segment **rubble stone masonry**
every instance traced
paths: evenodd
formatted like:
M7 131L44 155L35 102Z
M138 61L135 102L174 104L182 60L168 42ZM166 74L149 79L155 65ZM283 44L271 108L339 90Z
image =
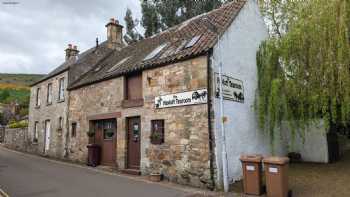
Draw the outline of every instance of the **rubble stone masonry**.
M190 185L203 188L211 185L210 172L208 121L208 109L207 104L203 104L160 109L155 109L154 102L154 98L157 96L207 88L207 56L201 56L196 58L158 68L142 71L144 105L140 107L128 108L123 108L122 103L124 96L124 84L125 78L121 77L83 87L70 92L69 113L69 123L77 122L77 133L76 137L71 137L69 145L69 158L74 161L85 162L87 157L87 150L88 138L86 133L89 129L89 122L88 117L100 114L113 113L121 112L121 117L117 118L117 128L116 165L120 170L125 168L127 156L126 117L141 116L141 173L144 175L154 172L160 171L166 179L182 184ZM160 145L154 145L150 143L151 120L157 120L162 118L165 122L164 137L164 143Z

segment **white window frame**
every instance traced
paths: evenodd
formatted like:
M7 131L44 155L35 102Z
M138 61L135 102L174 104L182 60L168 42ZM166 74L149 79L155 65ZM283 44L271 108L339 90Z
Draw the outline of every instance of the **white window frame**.
M65 78L60 78L59 81L59 88L58 101L64 101L65 93L65 88L64 90L65 86L64 88L65 84L64 86L65 80Z
M47 86L47 104L52 104L52 83L49 83Z
M33 142L35 138L37 141L39 136L38 135L38 129L39 131L38 127L39 123L38 121L35 121L34 124L33 138Z
M36 105L38 108L41 104L41 97L40 99L41 88L40 87L36 89Z

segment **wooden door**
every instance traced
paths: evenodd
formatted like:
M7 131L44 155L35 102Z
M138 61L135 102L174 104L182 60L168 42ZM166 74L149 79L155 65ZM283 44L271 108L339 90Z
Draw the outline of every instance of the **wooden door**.
M97 145L98 143L101 147L101 163L102 165L115 166L116 156L116 122L113 118L109 120L102 120L96 121L95 128L96 134L95 138Z
M129 169L139 169L140 167L140 149L141 129L141 122L139 117L135 117L133 118L128 118L127 132L128 140L128 156L127 165Z

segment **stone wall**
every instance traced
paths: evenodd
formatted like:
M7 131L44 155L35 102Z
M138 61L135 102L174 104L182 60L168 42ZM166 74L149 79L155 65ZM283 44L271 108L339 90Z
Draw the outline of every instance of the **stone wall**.
M29 137L28 128L5 128L4 133L4 140L3 145L8 148L19 151L26 152L34 153L38 150L36 150L37 146L30 141Z
M124 96L124 76L114 79L87 86L70 92L69 121L78 123L77 137L70 140L70 152L69 159L77 161L86 161L87 153L86 147L88 140L86 133L89 129L89 124L88 117L99 114L121 112L121 117L117 119L117 129L116 164L119 169L124 169L127 157L126 124L126 117L141 116L141 171L143 175L160 170L166 179L182 184L190 185L198 187L206 187L210 185L209 148L208 123L208 117L207 104L177 107L162 109L155 109L154 104L154 100L155 96L207 88L207 56L200 57L159 68L143 71L142 75L143 81L143 93L144 103L143 107L125 108L121 106ZM165 125L165 142L161 145L151 145L150 140L151 120L157 119L164 119Z
M59 158L63 158L65 154L65 149L66 141L69 136L67 128L68 99L69 99L68 91L66 91L68 79L68 73L67 71L47 80L36 85L31 88L30 102L29 115L29 124L28 129L29 133L28 138L33 142L34 134L34 128L35 122L38 122L38 143L35 143L37 147L37 154L44 154L45 134L45 121L50 120L51 127L50 134L50 144L49 151L45 154L49 156ZM58 100L59 88L59 81L62 77L65 79L65 98L62 102ZM52 104L47 104L47 88L49 83L52 83ZM37 88L41 89L40 93L41 103L40 107L36 107L36 94ZM62 117L63 123L62 122L63 128L59 130L59 118Z

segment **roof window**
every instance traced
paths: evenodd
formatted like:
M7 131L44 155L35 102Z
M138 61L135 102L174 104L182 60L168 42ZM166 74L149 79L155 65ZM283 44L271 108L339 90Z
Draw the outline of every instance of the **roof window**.
M116 70L117 68L126 62L132 57L130 56L128 57L127 57L118 62L118 63L108 70L107 72L112 72Z
M155 49L149 54L144 58L144 61L152 59L160 53L168 44L169 43L165 43L159 46Z
M186 44L187 45L183 48L185 49L193 47L199 40L201 37L201 35L199 35L194 37Z

